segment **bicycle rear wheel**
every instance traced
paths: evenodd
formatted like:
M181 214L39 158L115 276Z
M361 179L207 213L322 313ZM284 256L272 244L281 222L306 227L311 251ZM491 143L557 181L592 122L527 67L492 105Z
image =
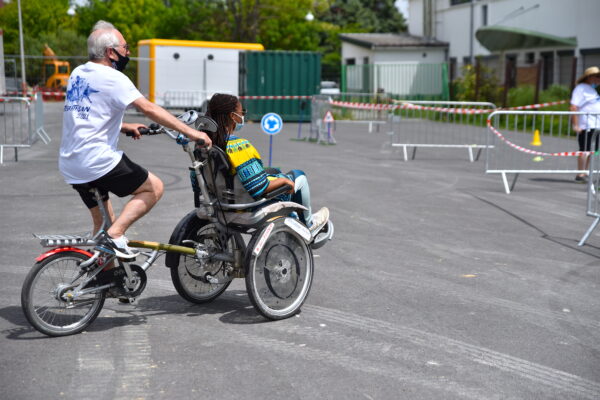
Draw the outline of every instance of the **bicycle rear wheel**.
M200 304L209 302L215 299L223 293L230 284L232 278L228 277L226 269L226 263L222 261L212 261L202 264L198 263L195 257L185 255L181 255L177 267L171 268L171 276L174 286L181 297L193 303ZM225 242L220 238L217 230L214 224L208 224L204 223L196 230L192 231L190 235L183 239L192 240L205 246L208 251L216 253L221 253L233 247L233 236L228 237ZM222 283L211 283L206 280L206 273L224 282Z
M246 286L249 297L256 310L268 319L277 320L287 318L297 313L309 294L312 282L314 270L314 265L312 252L302 237L283 222L286 218L279 218L254 235L247 248L246 263ZM259 243L264 239L263 234L269 235L261 248ZM271 230L270 234L266 230Z
M81 270L79 264L88 259L86 255L71 251L66 251L51 256L35 264L27 276L23 284L21 296L21 303L22 309L27 319L35 329L49 336L65 336L81 332L94 321L99 314L103 306L105 298L105 291L88 294L69 301L67 294L83 280L85 275L78 278Z

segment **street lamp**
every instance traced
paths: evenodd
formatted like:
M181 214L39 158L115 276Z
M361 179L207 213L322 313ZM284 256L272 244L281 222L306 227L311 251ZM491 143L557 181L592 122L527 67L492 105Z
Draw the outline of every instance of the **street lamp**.
M314 16L310 10L306 15L305 18L305 20L309 22L313 21L315 17Z

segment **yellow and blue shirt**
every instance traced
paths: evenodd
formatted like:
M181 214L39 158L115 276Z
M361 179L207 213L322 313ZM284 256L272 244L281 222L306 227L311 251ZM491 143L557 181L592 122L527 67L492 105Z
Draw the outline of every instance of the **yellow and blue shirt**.
M256 149L247 139L230 136L226 147L226 151L231 167L231 175L237 174L243 186L254 199L261 198L268 185L270 180L274 180L278 177L286 177L282 174L274 175L266 173L260 155Z

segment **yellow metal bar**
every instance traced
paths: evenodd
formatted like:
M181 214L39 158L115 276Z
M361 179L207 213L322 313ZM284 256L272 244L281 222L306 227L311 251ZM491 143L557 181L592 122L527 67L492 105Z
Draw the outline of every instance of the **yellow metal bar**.
M260 51L264 50L264 46L259 43L226 42L198 41L181 40L159 39L147 39L145 40L138 41L138 46L149 44L151 47L156 46L171 46L194 47L217 48L248 50L255 50Z
M150 42L149 45L149 59L150 57L149 66L149 101L154 103L156 99L155 96L155 81L156 65L155 56L156 52L154 43Z
M196 253L195 249L188 247L169 244L156 242L142 241L128 241L128 245L131 247L140 248L146 248L156 250L161 250L170 252L174 252L191 255L195 255Z

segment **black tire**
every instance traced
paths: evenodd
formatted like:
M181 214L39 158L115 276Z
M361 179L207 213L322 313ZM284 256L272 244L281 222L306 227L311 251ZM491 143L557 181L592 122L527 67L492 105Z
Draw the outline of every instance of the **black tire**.
M227 288L230 284L231 280L224 283L217 283L217 284L206 282L203 275L207 271L217 278L224 278L223 273L226 263L222 261L214 261L204 267L205 271L200 272L200 266L193 256L181 255L177 267L171 267L171 278L175 288L180 296L192 303L200 304L209 302L220 296ZM233 236L229 237L226 244L221 243L219 236L213 224L202 220L197 220L198 224L198 228L191 231L188 237L182 238L182 240L192 240L199 243L203 243L215 251L220 252L232 246Z
M265 317L272 320L278 320L288 318L298 313L310 291L314 272L314 265L312 251L301 236L285 224L285 218L280 218L272 222L273 227L262 249L257 254L255 247L265 231L269 229L270 224L254 234L248 246L245 263L246 273L246 286L249 297L256 310Z
M83 254L71 251L66 251L51 256L35 264L24 281L21 294L21 305L26 318L35 329L49 336L63 336L75 334L81 332L94 321L102 309L105 298L105 291L90 294L74 301L71 305L76 306L67 308L68 303L58 294L61 290L66 290L70 287L77 286L78 282L74 280L80 272L79 264L90 258Z

